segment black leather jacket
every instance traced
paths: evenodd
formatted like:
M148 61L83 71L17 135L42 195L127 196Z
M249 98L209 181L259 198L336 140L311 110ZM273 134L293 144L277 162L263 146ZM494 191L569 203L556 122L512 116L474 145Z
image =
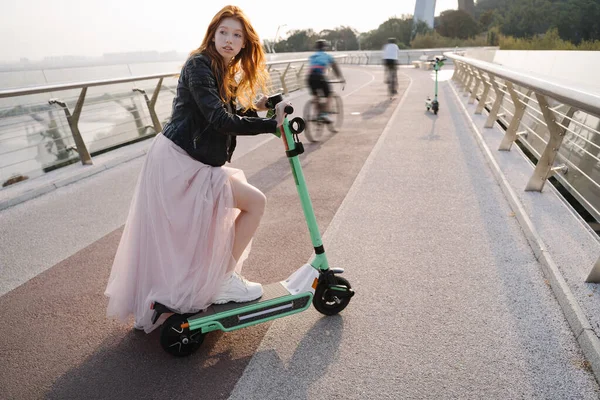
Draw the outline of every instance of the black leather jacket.
M213 166L222 166L226 162L230 162L236 143L236 135L254 135L262 133L275 133L278 125L274 119L260 118L256 112L250 111L244 114L235 110L234 104L225 104L220 97L216 79L210 67L210 59L205 55L197 55L188 59L183 67L178 81L177 94L173 101L171 120L166 124L163 130L163 135L171 140L195 159L203 163Z

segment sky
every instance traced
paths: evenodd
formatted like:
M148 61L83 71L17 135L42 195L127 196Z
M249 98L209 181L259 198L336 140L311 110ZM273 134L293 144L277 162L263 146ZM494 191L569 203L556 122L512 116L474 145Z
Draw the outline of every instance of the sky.
M213 16L225 5L232 4L241 7L262 39L274 39L278 29L280 37L286 38L288 31L312 29L317 32L342 26L354 28L360 33L376 29L389 18L414 13L415 0L392 1L388 0L302 0L292 1L238 0L234 2L215 0L177 0L173 1L145 0L1 0L0 20L0 61L17 61L21 58L39 60L49 56L77 55L94 57L102 54L135 51L169 51L188 52L198 47ZM457 8L457 0L436 0L436 15L445 10Z

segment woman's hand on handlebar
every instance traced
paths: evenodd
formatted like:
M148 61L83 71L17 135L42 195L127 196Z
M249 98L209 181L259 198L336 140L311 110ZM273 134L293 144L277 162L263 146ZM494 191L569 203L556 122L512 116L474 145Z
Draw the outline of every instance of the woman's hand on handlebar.
M255 106L258 112L259 111L267 111L268 109L266 105L268 98L268 96L264 95L263 95L256 101Z
M275 108L277 125L278 127L282 126L286 115L285 109L287 106L291 106L291 103L288 101L282 101L277 104Z

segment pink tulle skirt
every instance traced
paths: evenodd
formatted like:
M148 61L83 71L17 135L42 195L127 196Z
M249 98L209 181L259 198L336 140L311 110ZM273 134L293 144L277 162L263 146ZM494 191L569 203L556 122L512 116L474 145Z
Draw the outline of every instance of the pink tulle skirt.
M161 323L151 324L151 302L159 302L181 313L196 312L208 307L220 284L227 274L235 269L239 270L250 249L250 245L237 263L232 256L235 222L239 210L235 208L230 179L246 180L242 171L233 168L208 166L191 158L186 152L159 133L153 140L138 180L123 233L114 260L105 295L109 297L107 315L128 322L133 315L137 324L149 333Z

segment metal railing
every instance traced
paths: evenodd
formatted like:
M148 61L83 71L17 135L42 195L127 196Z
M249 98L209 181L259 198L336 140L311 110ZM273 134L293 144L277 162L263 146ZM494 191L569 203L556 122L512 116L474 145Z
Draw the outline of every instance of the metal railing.
M429 59L448 51L455 50L450 48L442 48L438 49L420 49L400 50L398 54L398 65L413 65L425 59ZM382 65L382 50L357 50L344 52L345 57L341 62L345 64L368 65Z
M79 161L86 166L93 163L93 156L119 146L154 136L170 118L172 101L175 94L179 71L171 73L155 74L22 88L0 91L0 182L5 186L26 179L41 175L46 172ZM304 87L307 58L267 62L271 80L269 91L289 93ZM336 55L339 61L344 63L345 55Z
M474 113L481 114L485 108L489 113L484 127L491 128L497 122L507 128L498 150L508 152L517 140L534 158L535 167L524 190L541 192L547 180L552 176L599 222L600 218L600 95L571 84L563 84L553 79L546 79L490 63L460 56L453 53L445 53L455 64L453 78L471 104L478 102ZM600 257L587 276L586 282L600 283Z
M176 81L174 74L154 74L149 75L61 84L0 91L0 179L5 183L16 177L31 177L72 162L78 159L84 164L92 164L91 154L131 141L156 134L161 128L161 120L167 119Z

